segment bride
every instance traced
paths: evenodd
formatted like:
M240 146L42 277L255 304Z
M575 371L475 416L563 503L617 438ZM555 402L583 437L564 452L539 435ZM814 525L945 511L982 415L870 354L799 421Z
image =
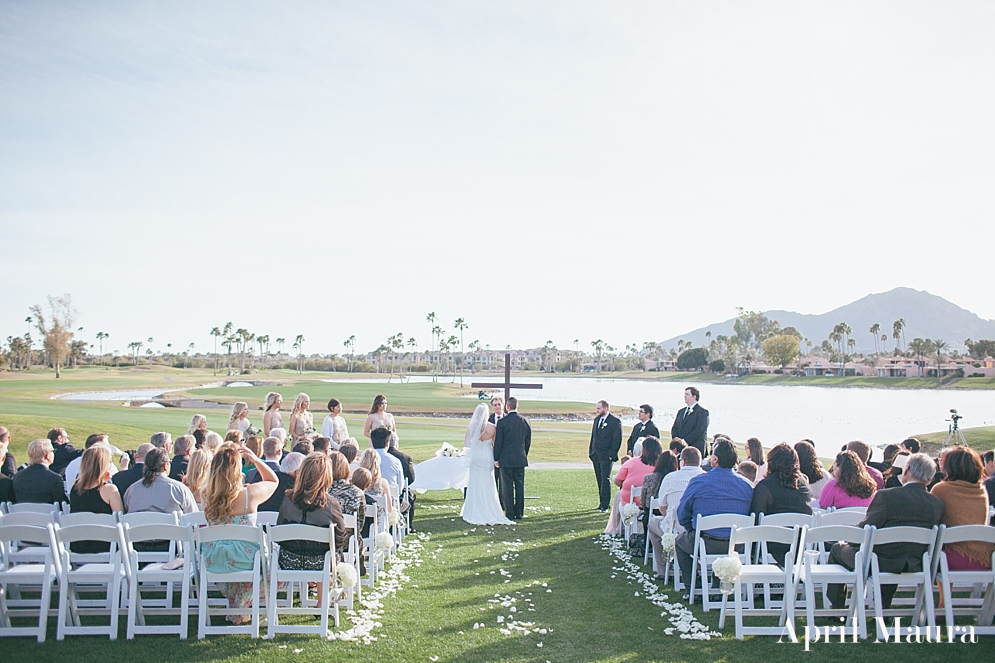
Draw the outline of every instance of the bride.
M494 479L494 464L493 445L496 429L495 425L487 422L488 408L486 404L479 404L473 414L465 438L465 458L469 467L469 474L465 500L461 513L461 518L468 523L478 525L515 524L506 518L500 505Z

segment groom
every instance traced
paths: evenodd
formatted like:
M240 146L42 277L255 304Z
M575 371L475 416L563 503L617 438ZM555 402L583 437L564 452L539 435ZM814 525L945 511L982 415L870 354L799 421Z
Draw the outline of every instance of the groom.
M512 520L520 520L524 513L524 484L525 468L528 464L527 457L531 444L531 428L529 422L517 412L517 397L508 397L506 407L507 413L497 421L496 434L493 449L496 467L501 469L501 494L506 516Z

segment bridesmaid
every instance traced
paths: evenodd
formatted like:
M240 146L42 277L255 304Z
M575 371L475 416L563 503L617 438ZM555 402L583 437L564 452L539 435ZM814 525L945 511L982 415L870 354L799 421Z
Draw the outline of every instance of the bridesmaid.
M264 436L270 436L270 431L274 428L284 428L283 423L282 416L279 410L283 402L282 395L276 392L269 392L266 397L265 401L263 423Z
M292 438L292 442L295 443L306 439L307 432L313 428L313 415L308 409L310 402L308 394L302 392L298 394L294 404L289 424L289 432Z
M328 400L328 409L330 414L326 417L323 423L322 432L323 436L329 438L333 443L333 448L338 449L349 437L347 424L341 414L342 409L341 402L334 398Z
M244 434L250 426L248 419L249 409L246 402L237 402L233 405L228 426L228 431L237 430Z
M397 437L395 421L392 415L386 411L387 404L386 397L379 393L374 399L371 410L364 424L363 436L370 438L370 434L373 429L383 427L388 427L392 432L390 446L397 446Z

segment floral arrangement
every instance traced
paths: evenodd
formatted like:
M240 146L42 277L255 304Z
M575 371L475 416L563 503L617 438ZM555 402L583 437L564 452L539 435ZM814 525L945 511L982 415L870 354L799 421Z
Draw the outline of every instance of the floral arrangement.
M391 549L394 543L392 535L388 532L384 531L385 532L378 532L374 538L374 547L379 550L383 551Z
M640 513L641 510L639 506L632 502L623 505L620 510L621 516L624 523L631 524L636 516Z
M261 428L255 427L250 425L245 432L246 437L253 436L263 436L263 432Z
M336 563L336 578L342 586L347 588L355 586L358 578L357 571L353 565L346 563Z
M449 457L461 457L465 454L465 449L459 449L448 443L444 443L436 453L436 456Z
M668 555L672 555L674 553L676 545L676 535L672 532L665 532L661 537L661 550Z
M389 512L387 516L387 521L390 526L396 526L400 521L400 514L396 508Z
M738 555L733 554L721 557L715 560L712 565L712 570L715 576L720 579L720 589L725 595L732 591L733 585L740 575L742 570L742 563Z

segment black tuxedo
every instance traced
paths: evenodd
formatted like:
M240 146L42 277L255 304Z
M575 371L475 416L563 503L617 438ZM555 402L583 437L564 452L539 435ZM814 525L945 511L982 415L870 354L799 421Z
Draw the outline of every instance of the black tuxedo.
M138 481L142 480L144 468L144 462L136 462L126 470L121 471L115 474L111 479L113 483L117 488L122 497L130 486Z
M82 455L84 450L75 448L72 444L67 442L61 445L53 445L54 449L54 456L53 461L49 469L58 474L64 476L66 468L71 462Z
M646 422L638 422L633 428L627 442L627 454L632 455L635 444L638 439L642 437L653 437L660 438L660 431L651 419Z
M2 463L2 468L0 468L0 472L10 478L11 478L17 473L17 467L16 460L13 454L8 451Z
M16 474L13 479L13 490L16 503L40 503L51 504L57 502L69 502L65 489L64 479L58 474L50 470L46 465L40 463L30 465Z
M0 474L0 502L13 502L15 498L13 490L13 481L7 476L3 474Z
M513 410L500 419L497 424L494 445L494 457L501 471L501 486L506 517L513 520L521 519L524 514L524 470L528 464L527 457L531 444L531 429L529 421Z
M409 486L406 497L405 495L398 496L403 503L406 498L408 505L406 512L405 510L409 529L412 529L414 509L415 509L416 495L415 491L410 488L410 486L415 480L415 475L414 462L410 455L400 451L395 447L388 447L387 452L399 460L402 467L403 475Z
M702 453L702 459L706 458L706 446L707 430L709 422L709 412L696 403L688 415L686 407L677 412L671 431L672 437L680 438L690 446L696 447Z
M609 508L611 497L610 475L613 463L618 460L618 453L621 447L622 437L622 429L621 420L609 413L602 417L597 417L594 422L589 447L589 457L593 464L599 492L599 508L605 510Z
M189 457L187 456L175 455L170 463L170 469L169 478L173 479L177 481L182 481L182 478L187 472L189 461Z

